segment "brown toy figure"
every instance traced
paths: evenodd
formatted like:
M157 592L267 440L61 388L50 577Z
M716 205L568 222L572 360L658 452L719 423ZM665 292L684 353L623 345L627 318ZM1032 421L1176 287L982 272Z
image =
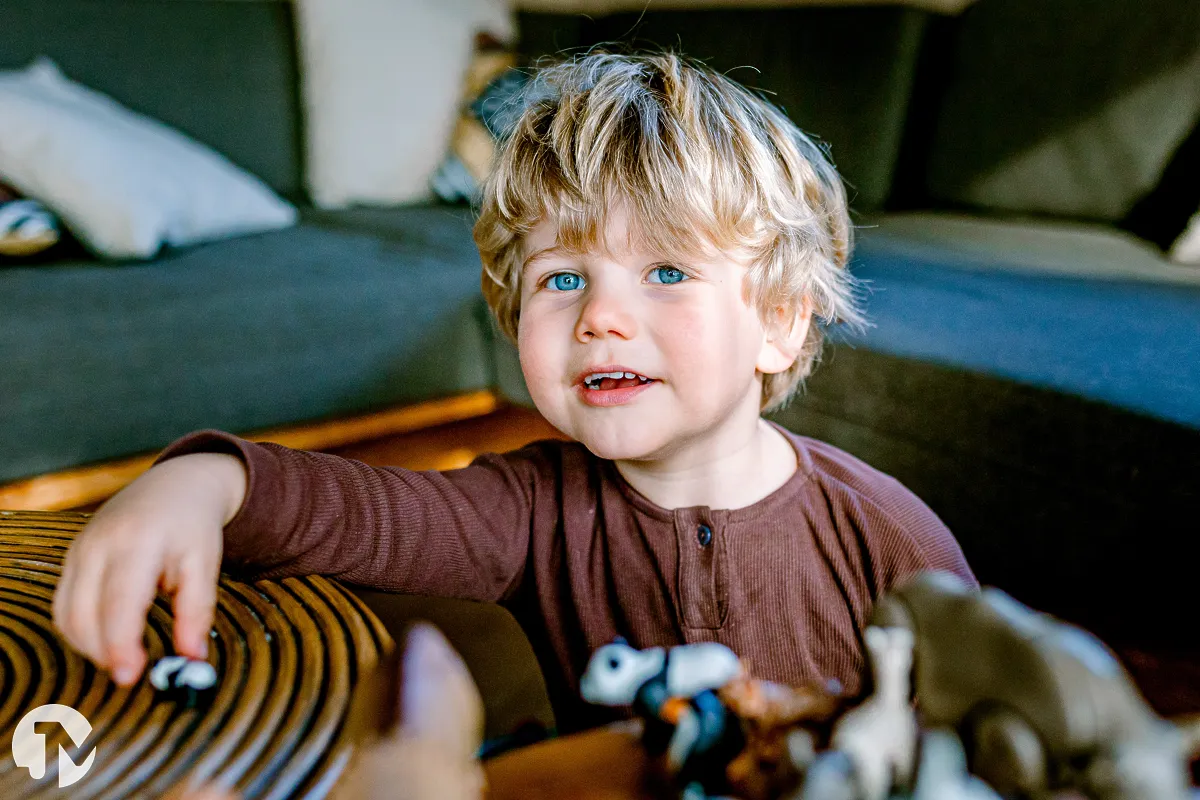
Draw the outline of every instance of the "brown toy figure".
M914 634L914 687L923 725L954 727L966 743L971 770L1002 793L1042 799L1061 789L1074 789L1095 800L1185 800L1189 797L1185 737L1181 731L1152 712L1117 659L1098 639L1081 629L1032 610L995 588L975 592L947 573L922 573L879 600L871 624L907 628Z
M779 797L797 785L800 778L797 761L807 761L806 756L827 745L833 722L846 707L846 698L817 686L795 688L742 675L717 690L720 701L741 721L746 745L727 765L726 774L732 794L743 800L768 800Z

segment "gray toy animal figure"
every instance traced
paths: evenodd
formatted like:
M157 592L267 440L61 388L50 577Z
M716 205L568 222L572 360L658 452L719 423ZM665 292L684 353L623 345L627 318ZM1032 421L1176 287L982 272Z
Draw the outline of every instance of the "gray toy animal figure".
M872 625L906 627L914 632L915 691L923 725L956 728L966 744L972 771L1001 793L1048 799L1056 789L1074 788L1094 800L1189 800L1185 738L1180 729L1153 714L1114 655L1093 635L1024 606L997 589L974 591L947 573L923 573L881 598L874 611Z

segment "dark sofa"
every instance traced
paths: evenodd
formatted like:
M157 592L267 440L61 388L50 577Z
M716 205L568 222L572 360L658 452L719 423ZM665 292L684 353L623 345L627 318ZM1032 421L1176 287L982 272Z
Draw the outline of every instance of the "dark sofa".
M640 44L675 46L765 91L802 126L831 142L833 156L851 186L858 230L853 272L865 282L870 329L857 337L838 333L802 397L774 417L789 427L832 442L901 479L931 505L955 531L981 580L1003 587L1030 604L1087 625L1121 646L1177 651L1200 659L1200 643L1182 627L1176 610L1191 607L1197 551L1195 513L1200 507L1200 268L1169 263L1148 234L1169 219L1181 223L1200 206L1200 183L1165 179L1193 164L1200 122L1200 5L1188 1L983 0L955 18L886 7L629 12L597 18L523 17L522 30L533 53L638 39ZM522 398L519 370L508 348L499 361L507 397Z
M467 211L450 206L323 213L304 206L297 228L171 252L150 263L100 263L83 255L0 271L0 482L154 450L190 429L211 426L242 432L331 418L479 389L492 385L488 324L478 300L479 270ZM303 203L300 119L292 11L289 2L175 2L147 0L11 0L0 6L0 67L23 66L39 53L55 58L70 77L111 94L130 107L178 127L269 182L280 194Z
M758 65L734 76L767 90L804 127L833 143L833 155L852 185L860 229L854 271L869 283L868 310L875 327L831 347L803 397L775 417L796 430L826 439L902 479L951 524L981 579L1132 646L1187 649L1173 611L1191 606L1200 488L1200 273L1173 266L1122 229L1123 211L1066 222L1000 216L958 192L954 178L984 168L968 159L979 126L1003 140L995 106L966 102L997 87L979 42L1002 33L1019 61L1021 40L1011 21L1015 0L987 0L957 19L886 7L667 12L599 17L521 14L524 50L531 55L639 34L644 43L675 44L723 69ZM512 346L496 335L481 300L469 209L438 206L322 212L304 206L300 108L291 5L283 0L6 0L0 6L0 67L21 67L39 53L55 58L67 74L210 144L302 206L298 228L173 252L146 264L102 264L78 254L67 260L0 270L0 483L156 449L188 430L212 426L240 432L337 417L478 389L493 389L512 402L528 402ZM496 611L369 594L394 630L412 615L433 616L457 634L487 692L493 733L525 715L547 715L527 653L509 617ZM1191 69L1200 62L1200 45L1174 48L1165 65L1147 61L1135 69ZM1164 30L1188 23L1197 5L1164 0L1155 12ZM1180 134L1138 157L1163 169ZM1046 32L1027 26L1029 53L1042 52ZM1129 190L1130 204L1150 190L1139 183ZM1026 118L1013 118L1009 129L1025 133ZM1200 96L1188 96L1193 122Z

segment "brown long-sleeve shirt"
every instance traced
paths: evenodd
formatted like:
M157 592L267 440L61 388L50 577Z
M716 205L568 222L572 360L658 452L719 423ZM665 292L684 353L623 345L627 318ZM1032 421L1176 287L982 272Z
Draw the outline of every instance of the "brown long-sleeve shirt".
M864 663L862 633L875 598L897 580L922 568L947 569L975 583L956 541L932 511L898 482L832 446L780 429L797 449L799 469L783 486L753 505L731 510L696 507L665 509L646 499L624 480L612 462L598 458L577 442L541 441L511 453L479 455L468 467L442 472L373 467L338 457L251 443L213 430L191 434L170 446L162 458L203 450L239 454L249 470L247 500L225 531L225 566L255 578L321 573L377 589L497 602L509 608L527 633L544 672L561 728L570 730L612 719L612 712L587 706L578 697L578 681L593 650L623 635L635 648L718 640L740 654L757 676L793 684L837 678L850 693L859 690Z

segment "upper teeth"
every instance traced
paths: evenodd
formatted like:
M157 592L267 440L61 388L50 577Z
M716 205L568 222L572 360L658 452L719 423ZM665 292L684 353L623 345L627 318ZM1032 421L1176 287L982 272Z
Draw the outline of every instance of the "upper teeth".
M589 375L585 381L589 383L596 382L606 377L616 379L626 378L627 379L638 378L643 380L647 380L641 376L631 372L607 372L605 373L594 373Z

